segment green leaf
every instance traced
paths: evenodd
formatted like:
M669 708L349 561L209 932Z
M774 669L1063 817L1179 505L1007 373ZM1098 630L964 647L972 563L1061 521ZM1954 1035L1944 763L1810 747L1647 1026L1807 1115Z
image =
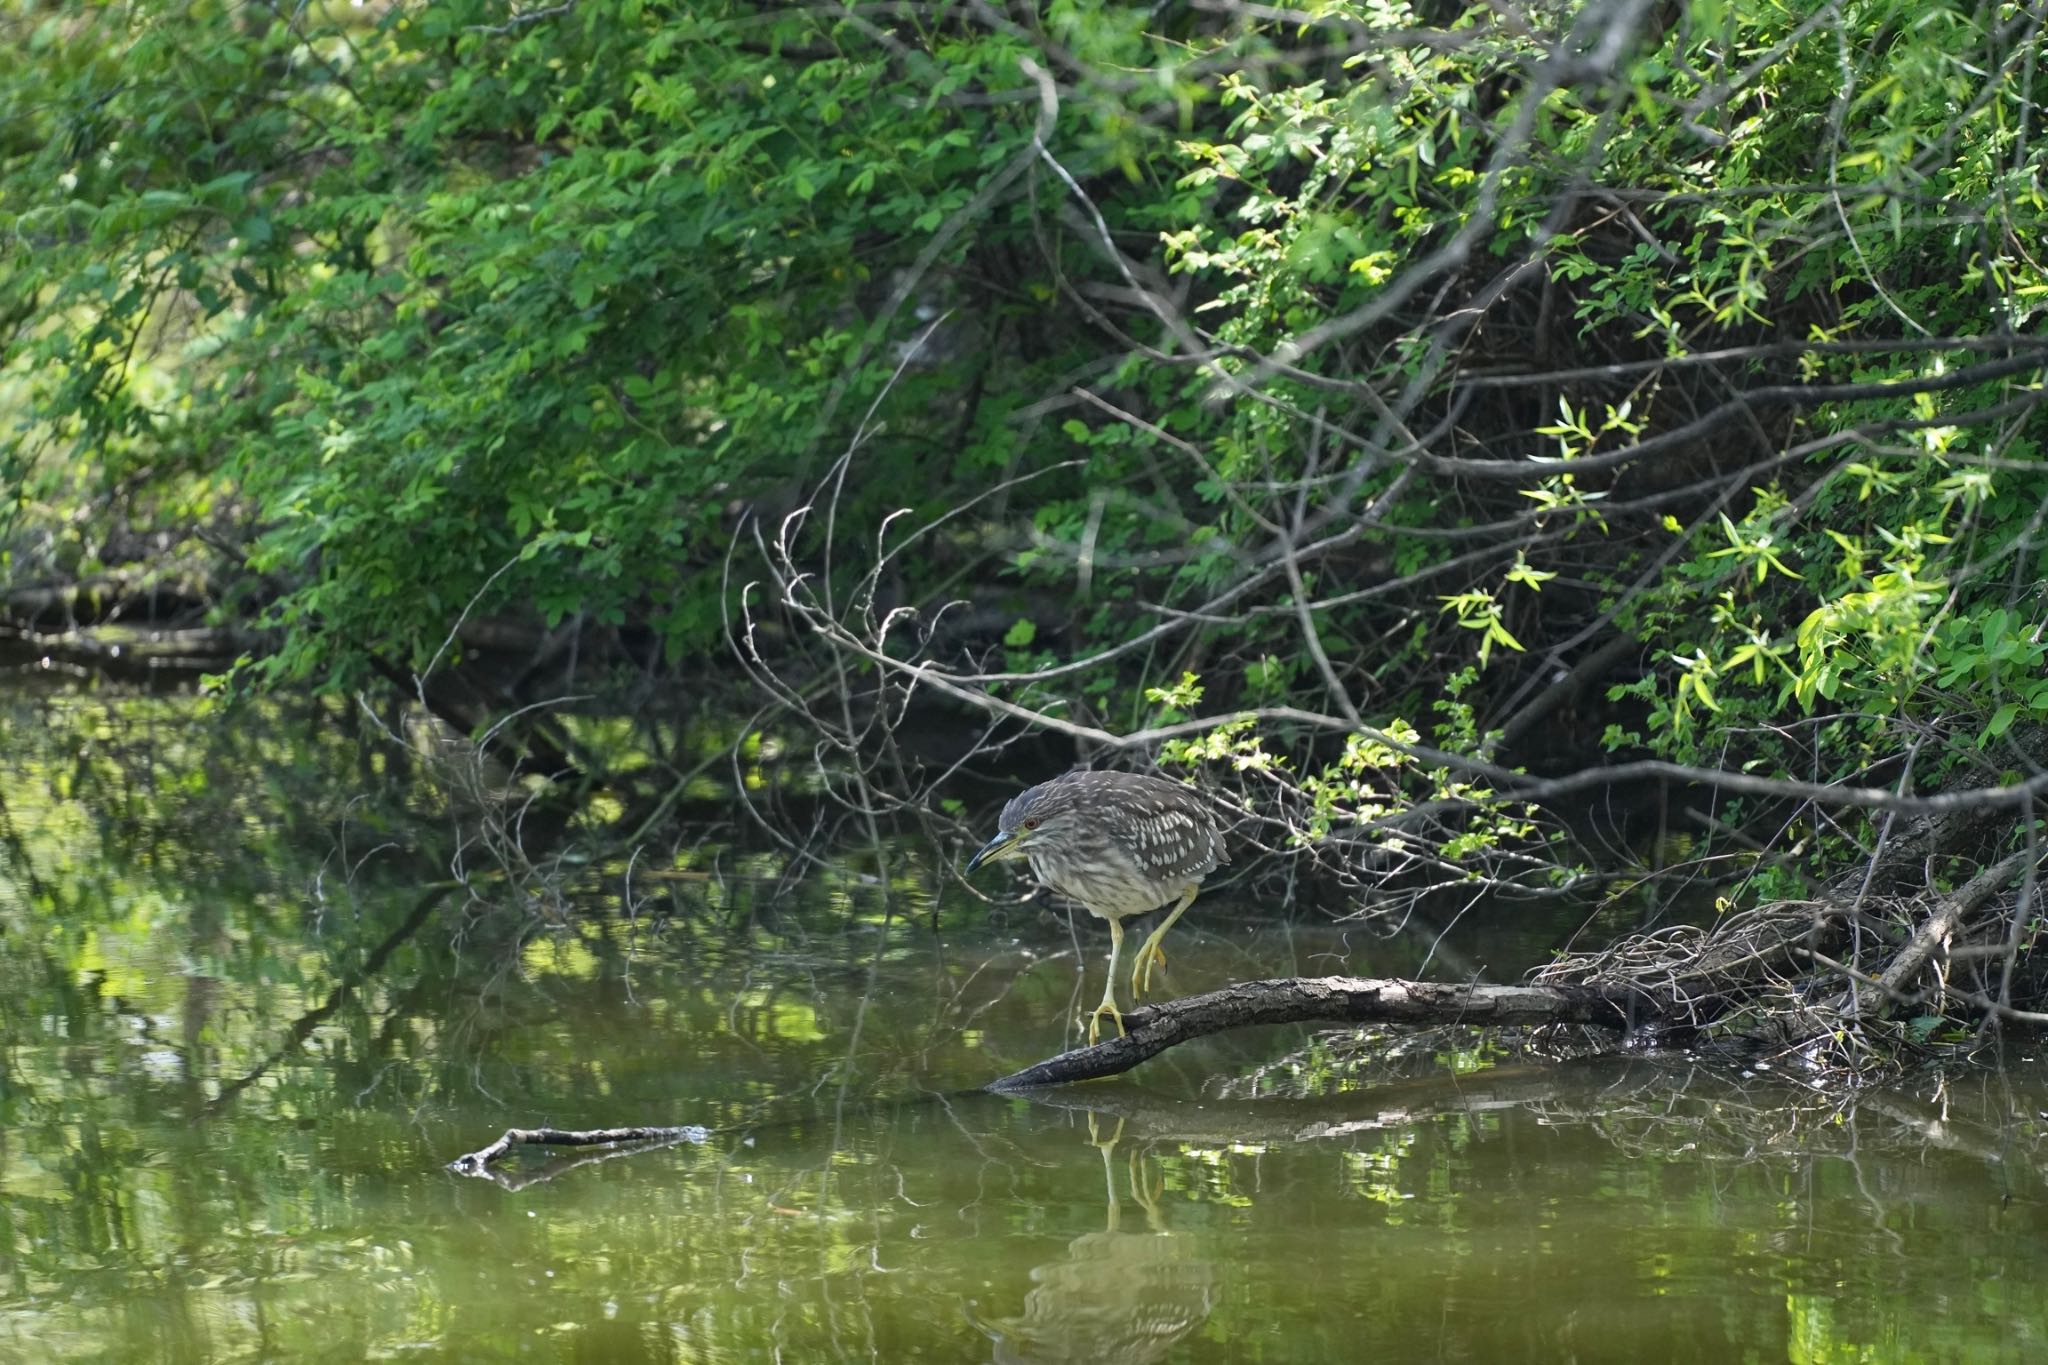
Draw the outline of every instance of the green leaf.
M1036 638L1036 629L1035 622L1028 618L1021 618L1008 629L1003 638L1004 642L1008 647L1021 648L1030 646Z

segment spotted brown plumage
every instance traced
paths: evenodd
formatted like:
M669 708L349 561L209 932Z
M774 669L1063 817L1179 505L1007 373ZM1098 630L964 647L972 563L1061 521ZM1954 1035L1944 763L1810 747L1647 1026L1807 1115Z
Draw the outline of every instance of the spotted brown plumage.
M1178 902L1140 949L1132 968L1133 997L1149 986L1151 968L1165 960L1158 942L1194 899L1203 878L1228 859L1222 828L1211 805L1191 787L1152 775L1076 770L1026 790L1004 806L997 834L968 862L967 873L987 862L1026 857L1039 881L1110 923L1112 950L1103 1001L1090 1017L1089 1041L1097 1039L1101 1015L1108 1014L1124 1028L1112 994L1122 939L1121 920Z

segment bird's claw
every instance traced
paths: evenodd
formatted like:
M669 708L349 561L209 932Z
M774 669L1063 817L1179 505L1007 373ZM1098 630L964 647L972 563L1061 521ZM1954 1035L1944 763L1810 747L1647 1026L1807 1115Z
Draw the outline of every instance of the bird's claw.
M1134 997L1142 995L1149 991L1151 971L1155 965L1164 968L1166 960L1162 949L1155 945L1146 952L1142 952L1133 964L1131 978L1132 993Z
M1088 1041L1091 1046L1097 1043L1099 1037L1101 1016L1107 1014L1115 1021L1119 1036L1126 1036L1127 1032L1121 1014L1112 1002L1106 1000L1089 1016Z

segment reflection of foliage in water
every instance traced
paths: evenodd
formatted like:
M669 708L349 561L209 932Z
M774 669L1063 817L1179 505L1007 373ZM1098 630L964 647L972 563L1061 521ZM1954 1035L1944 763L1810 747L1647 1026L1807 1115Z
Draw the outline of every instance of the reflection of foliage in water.
M341 794L355 784L354 748L317 706L309 717L266 705L230 721L208 715L189 698L59 694L14 697L6 721L4 871L0 871L0 911L8 923L10 985L0 1010L11 1029L38 1030L55 1009L70 1041L132 1053L143 1089L169 1086L188 1107L202 1079L172 1055L252 1056L260 1045L245 1015L221 1011L216 991L223 981L240 982L256 994L256 1012L270 1018L306 1008L389 924L352 902L346 885L352 860L379 840L373 830L353 829L361 849L337 842L332 830L348 831ZM155 971L172 954L182 970L172 977Z
M1243 1220L1264 1229L1304 1314L1317 1317L1318 1264L1340 1284L1345 1321L1370 1322L1389 1358L1727 1360L1790 1359L1958 1359L1997 1349L1960 1323L1998 1321L2022 1336L2043 1326L2043 1309L2015 1282L1999 1244L2037 1255L2043 1226L2039 1160L2048 1128L2019 1116L2041 1094L2032 1080L1975 1073L1963 1084L1928 1078L1915 1093L1873 1090L1845 1101L1783 1077L1658 1057L1604 1058L1558 1064L1500 1065L1461 1075L1395 1062L1381 1078L1322 1076L1296 1088L1175 1097L1091 1087L1044 1095L1041 1102L1128 1124L1123 1145L1166 1173L1165 1188L1218 1221ZM1295 1206L1292 1227L1268 1222L1276 1184L1295 1178L1317 1152L1315 1200ZM1976 1316L1910 1309L1933 1294L1978 1304ZM1434 1316L1424 1323L1411 1297L1425 1275ZM1362 1254L1343 1234L1365 1220L1374 1246ZM1240 1264L1232 1283L1271 1281L1255 1264ZM1184 1207L1173 1215L1176 1230L1206 1225ZM1234 1294L1215 1313L1230 1321Z
M294 1296L283 1286L346 1274L361 1306L303 1323L309 1346L339 1325L344 1341L413 1339L421 1273L398 1214L360 1191L434 1170L451 1111L533 1112L575 1095L583 1104L733 1122L804 1075L821 1084L842 1064L859 997L844 988L875 946L876 897L846 906L837 925L756 926L755 908L783 882L783 860L707 849L710 874L642 867L633 918L588 914L550 925L488 865L467 900L447 894L447 852L462 832L431 775L377 783L339 712L258 704L221 718L196 699L59 693L15 698L7 722L0 832L0 1031L8 1041L0 1078L1 1243L21 1303L68 1299L121 1321L124 1300L139 1295L177 1321L164 1348L147 1329L111 1355L201 1356L238 1305ZM758 939L761 958L803 962L750 982L718 967ZM648 1037L688 1041L689 1074L678 1074L676 1051L633 1046ZM620 886L618 865L584 874ZM829 994L804 985L825 974L837 978Z
M435 1347L448 1358L974 1359L995 1351L968 1318L1037 1334L1062 1301L1092 1306L1096 1344L1164 1340L1159 1359L1352 1359L1364 1321L1385 1356L1775 1358L1795 1338L1808 1359L1848 1358L1859 1345L1953 1358L2048 1327L2020 1287L2038 1256L2038 1188L1987 1163L2000 1099L1983 1091L1886 1117L1869 1098L1837 1125L1769 1094L1517 1066L1496 1040L1420 1038L1376 1076L1333 1045L1303 1056L1310 1083L1285 1087L1268 1042L1212 1042L1199 1063L1073 1094L1085 1106L1156 1101L1221 1070L1257 1078L1241 1095L1208 1093L1165 1115L1134 1111L1114 1155L1117 1195L1152 1206L1109 1225L1102 1157L1078 1120L1019 1100L865 1101L982 1081L1055 1047L1077 1002L1065 931L1013 910L998 924L955 896L931 933L916 851L892 853L884 890L845 870L788 884L786 855L706 842L680 867L635 866L632 914L606 913L627 887L623 864L599 860L565 878L559 921L501 880L436 894L456 830L447 802L402 781L369 797L347 739L289 710L204 716L187 701L67 696L21 704L0 766L7 821L0 894L0 1354L69 1359L358 1358ZM515 1193L441 1175L438 1162L512 1122L744 1122L772 1101L783 1118L699 1147L597 1165ZM1195 933L1175 969L1249 975L1274 942ZM1141 1337L1131 1316L1170 1297L1187 1305L1172 1331ZM1128 1294L1091 1294L1096 1266L1130 1269ZM1926 1311L1936 1299L1976 1303L1975 1317ZM1769 1161L1745 1160L1759 1132L1776 1132ZM2010 1188L2017 1202L2003 1222L1984 1214ZM2011 1139L2006 1166L2033 1152L2025 1133Z

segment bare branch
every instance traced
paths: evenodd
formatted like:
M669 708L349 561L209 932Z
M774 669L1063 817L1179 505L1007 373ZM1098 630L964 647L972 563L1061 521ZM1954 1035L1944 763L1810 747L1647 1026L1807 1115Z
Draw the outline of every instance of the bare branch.
M1178 1043L1230 1029L1260 1025L1317 1021L1532 1026L1550 1024L1581 1024L1621 1030L1658 1014L1650 998L1635 992L1587 987L1457 985L1388 979L1331 977L1278 979L1239 983L1217 991L1131 1011L1122 1016L1129 1033L1050 1058L988 1084L988 1091L1005 1092L1099 1078L1122 1073Z

